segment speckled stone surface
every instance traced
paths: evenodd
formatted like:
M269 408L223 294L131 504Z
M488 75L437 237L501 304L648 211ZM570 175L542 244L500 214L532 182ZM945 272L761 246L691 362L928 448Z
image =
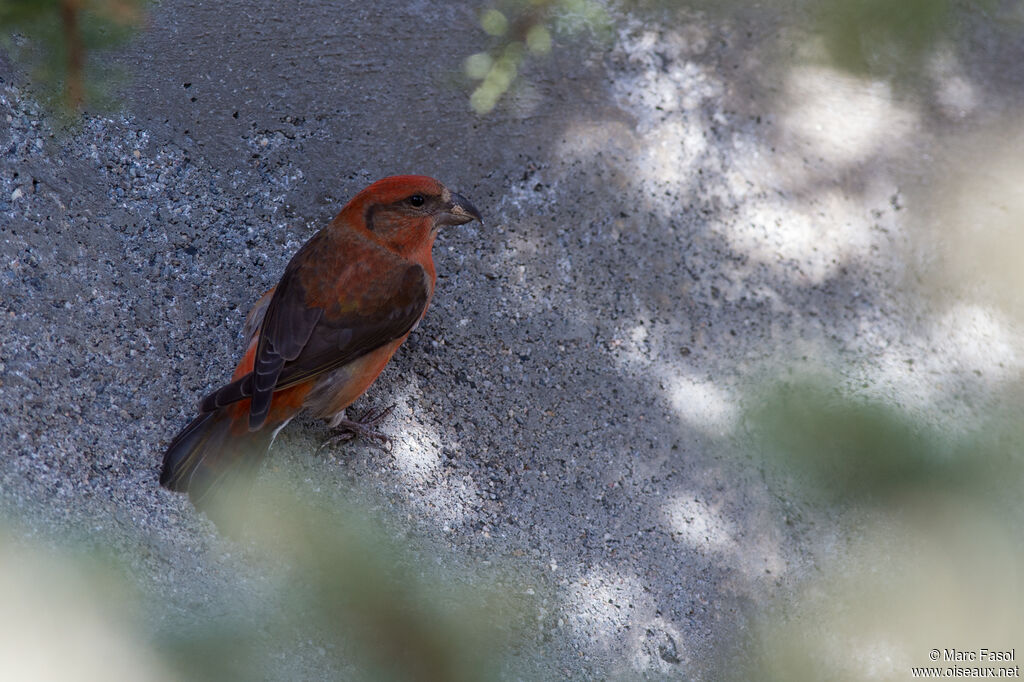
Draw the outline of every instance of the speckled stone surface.
M390 453L357 442L327 457L313 453L329 433L319 422L297 420L277 438L269 462L295 467L300 484L323 490L354 483L406 521L410 530L471 561L505 562L547 582L549 591L526 657L550 663L550 676L600 679L610 674L715 679L721 653L742 639L752 609L803 575L836 540L830 518L809 519L765 482L746 436L744 415L753 389L778 366L835 364L849 380L936 418L983 405L987 389L1021 367L1021 344L976 308L935 304L913 292L915 258L931 264L905 210L929 183L926 166L944 162L942 136L969 130L1016 96L1009 87L983 112L953 95L926 93L916 99L815 66L770 67L777 23L680 15L662 24L621 16L608 42L564 44L525 71L522 88L487 118L472 114L459 75L462 58L485 47L473 7L458 3L204 2L154 4L149 26L125 53L134 73L122 115L86 116L77 131L57 137L9 63L0 74L0 500L30 534L44 538L82 529L129 562L148 594L182 613L200 611L207 596L256 589L258 571L244 566L186 499L156 486L162 448L191 415L197 399L231 375L245 313L302 243L354 193L378 177L406 171L434 175L475 202L487 222L445 231L434 250L440 279L431 311L360 405L399 404L383 429L396 440ZM983 89L989 64L964 66Z

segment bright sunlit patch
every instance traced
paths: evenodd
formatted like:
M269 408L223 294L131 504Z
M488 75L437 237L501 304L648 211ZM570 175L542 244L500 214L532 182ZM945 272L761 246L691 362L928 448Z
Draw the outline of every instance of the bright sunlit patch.
M1024 287L1024 269L1020 264L1024 241L1024 163L1019 151L1024 141L1024 127L1006 126L950 144L946 161L935 169L935 184L927 187L920 202L925 211L920 215L915 253L919 255L920 276L929 291L940 298L952 295L961 299L989 302L1024 323L1024 298L1019 294Z
M774 520L767 517L760 519L748 519L740 525L728 519L721 510L721 504L691 492L683 491L673 496L661 509L665 526L675 539L698 553L712 553L721 562L735 571L735 576L752 585L772 584L789 569L783 557Z
M780 121L785 131L812 150L814 155L832 163L854 163L867 160L879 150L896 148L918 128L918 114L896 101L889 85L880 81L868 81L822 67L805 67L793 70L786 88L789 104Z
M611 649L627 634L627 629L634 616L633 609L643 602L644 589L637 577L600 567L591 569L587 574L574 581L566 590L568 623L580 640L590 646L595 643L606 650Z
M650 597L651 593L636 575L602 566L593 568L570 584L564 594L567 623L585 649L599 648L607 652L614 651L636 671L641 673L652 672L666 673L677 672L679 664L690 659L684 632L674 623L657 613L659 605Z
M623 367L646 375L661 389L679 418L689 426L712 436L721 437L733 432L739 415L739 410L731 394L726 390L712 382L685 375L663 357L666 341L663 334L651 328L650 324L637 324L625 331L625 340L613 345L619 350L618 360ZM645 312L639 311L642 318Z
M411 482L422 483L430 480L438 469L440 465L440 455L437 445L437 434L431 430L417 424L404 424L402 436L393 439L393 452L394 460L398 468Z
M695 549L710 549L715 551L732 550L736 544L733 525L708 505L691 494L684 493L676 496L663 507L663 514L673 535Z
M979 95L971 81L969 75L952 48L937 51L930 63L930 72L936 91L936 99L945 114L953 118L962 118L973 112L978 106Z
M728 392L712 383L685 376L676 376L667 379L664 383L668 397L678 416L690 425L712 435L724 435L732 431L738 417L738 409Z
M685 646L686 639L683 632L674 624L659 615L642 622L633 638L633 668L639 672L655 671L662 674L678 673L679 665L688 663L689 653Z
M970 304L960 304L950 309L936 325L938 334L947 338L962 369L969 372L977 371L997 379L1006 379L1017 374L1022 365L1022 359L1019 352L1019 336L1012 331L1008 323L996 312L986 307Z
M636 170L640 178L654 187L663 188L668 191L667 195L662 192L657 194L665 215L673 215L678 209L678 193L686 188L697 176L697 168L705 162L707 139L702 128L698 125L686 126L676 120L657 125L646 137L641 155L637 160Z
M628 158L630 182L647 190L653 206L665 216L678 215L679 196L701 177L698 171L716 171L719 155L709 148L708 122L700 109L704 104L722 96L725 87L713 71L689 56L699 39L673 31L659 32L643 30L631 25L621 31L622 50L632 66L613 83L613 93L620 106L631 113L635 121L635 151Z
M481 497L475 482L468 476L456 479L446 475L441 466L441 443L454 450L459 449L458 442L452 442L450 434L443 436L434 429L411 420L395 420L399 423L392 434L392 456L403 487L416 492L407 499L421 517L432 519L446 531L463 522L473 510L473 502ZM396 414L400 414L406 404L417 404L422 398L417 385L411 384L402 394L395 396L399 405Z
M726 87L712 69L692 57L704 48L700 44L706 42L706 36L696 35L692 26L676 30L656 31L638 28L637 24L629 24L620 31L620 49L631 65L627 74L623 74L613 83L613 91L618 101L636 114L639 132L648 132L666 119L665 112L697 110L705 101L721 98Z
M98 573L98 566L90 567L69 557L57 556L29 548L22 542L14 543L0 536L0 600L4 604L0 621L0 679L51 681L96 679L169 680L174 678L163 667L138 629L127 602L118 602L112 595L124 596L124 586L117 586L114 576ZM97 588L108 590L107 594L97 594Z
M999 525L978 508L938 496L914 501L918 508L904 509L858 531L861 537L839 554L826 559L778 617L763 617L756 627L763 652L756 664L766 680L817 680L824 679L873 680L907 679L911 666L955 666L939 660L944 650L973 647L1009 651L1021 640L1020 597L1020 554L1013 524ZM1008 663L979 659L956 667L1001 667ZM954 647L943 642L964 642Z
M929 353L912 353L903 345L889 347L865 370L870 384L869 392L884 400L896 400L904 407L918 413L940 413L944 415L940 429L960 424L977 409L985 410L992 399L992 387L1008 384L1016 380L1024 366L1024 361L1018 340L1020 336L1011 320L993 307L962 303L949 308L944 315L932 319L915 346L929 348Z
M785 261L798 263L798 274L807 283L820 283L835 273L838 268L854 259L869 256L872 243L871 224L863 204L839 190L822 190L812 202L795 202L779 198L748 201L741 205L736 221L721 231L732 247L761 262L772 265Z
M636 325L629 333L630 339L634 346L641 347L645 344L648 336L648 331L646 326L642 325Z
M393 452L396 465L404 480L403 485L416 493L409 496L408 500L422 517L432 519L446 532L465 521L473 510L472 502L481 498L475 482L468 476L458 479L445 476L440 469L440 454L437 437L424 429L408 425L403 426L404 434L394 442Z

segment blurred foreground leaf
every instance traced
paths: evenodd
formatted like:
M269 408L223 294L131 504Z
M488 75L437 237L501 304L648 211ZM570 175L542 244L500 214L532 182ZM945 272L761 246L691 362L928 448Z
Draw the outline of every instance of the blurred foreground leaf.
M522 65L529 56L545 56L552 49L553 34L576 35L588 32L592 35L606 34L612 23L604 5L594 0L516 0L484 10L480 16L480 26L493 40L493 45L488 51L476 53L467 57L464 63L464 74L476 83L469 102L475 112L482 115L491 112L500 100L513 86L519 77Z
M815 7L815 16L829 54L838 66L857 73L866 73L879 68L904 67L920 62L928 49L938 40L951 35L954 24L954 4L952 0L902 0L895 2L888 0L826 0Z
M850 395L826 380L808 378L776 385L765 392L750 417L769 468L782 476L797 479L797 491L814 498L856 502L891 502L891 497L908 491L981 492L1005 502L1024 477L1024 438L1018 421L1010 414L994 414L981 423L940 430L926 424L899 409L879 400Z
M736 19L745 16L749 23L780 28L768 31L782 38L784 49L778 53L785 60L797 55L825 59L831 66L858 75L909 83L934 78L934 67L944 59L966 57L977 34L986 33L989 42L1007 46L1024 32L1024 17L1018 2L943 0L779 0L755 3L739 0L626 0L610 3L593 0L502 0L480 13L480 26L493 42L489 49L466 57L463 73L474 82L469 104L480 115L488 114L519 81L524 63L530 58L542 58L552 50L553 35L597 38L610 35L614 28L640 25L650 34L671 33L694 23L728 34Z
M938 666L945 670L954 667L1006 668L1000 673L965 676L1019 677L1019 660L1002 661L985 657L981 650L1008 651L1018 646L1024 634L1024 622L1019 615L1024 607L1024 558L1015 524L958 500L917 499L907 508L863 528L853 542L821 565L821 573L774 607L760 610L743 655L723 679L793 682L832 680L906 680L914 677L911 669ZM942 659L942 650L974 651L979 660L964 664ZM954 677L952 672L934 676ZM940 651L938 659L929 654Z
M41 98L51 109L68 114L79 110L88 104L103 106L109 104L104 89L117 78L114 70L93 57L97 53L125 43L143 23L145 0L0 0L0 42L11 56L28 67L33 81L39 85Z
M70 543L60 550L16 538L5 529L0 531L0 616L0 679L48 681L129 679L142 681L175 679L136 627L140 614L140 604L119 570L108 562L76 549Z
M468 680L497 679L504 643L514 640L511 628L521 607L523 589L481 588L469 575L461 579L434 566L441 559L427 552L412 552L406 543L396 540L398 532L351 506L340 507L305 491L301 500L284 492L283 482L265 474L253 495L241 493L226 501L245 537L268 564L284 571L279 577L286 610L266 624L286 632L306 632L326 639L332 650L345 653L342 660L359 660L372 679L417 680Z
M70 679L197 680L316 679L460 681L502 679L510 650L520 638L518 625L531 609L526 587L515 579L469 565L455 565L455 559L410 542L401 530L351 505L340 505L307 490L300 501L268 472L251 492L223 502L222 519L234 514L239 540L220 540L199 573L173 572L173 590L144 598L114 561L95 561L69 549L76 543L61 542L63 549L42 551L35 543L0 534L0 634L0 679L66 680ZM133 564L151 551L140 545L137 557L130 547L118 560ZM82 533L90 546L117 546L91 533ZM136 577L152 586L155 576ZM213 585L225 585L211 597Z
M990 413L972 422L934 426L878 399L863 398L837 388L838 381L811 378L779 384L764 393L751 415L755 440L764 452L766 468L790 484L782 495L794 495L838 512L841 535L832 539L808 580L757 610L754 626L733 666L723 671L723 679L800 682L804 680L910 680L913 668L953 667L941 651L1010 650L1024 638L1024 554L1020 542L1020 494L1024 457L1019 395L1011 389ZM1008 669L992 676L1020 676L1016 662L980 659L968 665ZM830 518L817 509L812 525Z

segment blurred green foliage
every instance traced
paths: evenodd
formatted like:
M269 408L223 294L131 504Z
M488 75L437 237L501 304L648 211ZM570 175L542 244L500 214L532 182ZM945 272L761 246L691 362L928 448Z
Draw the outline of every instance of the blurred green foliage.
M1024 427L1020 421L1020 392L1010 388L984 417L939 424L927 421L888 401L860 396L842 388L839 379L818 376L778 383L762 393L750 413L751 441L760 452L772 486L790 509L814 526L820 543L822 529L840 530L803 580L791 580L792 590L764 603L753 614L753 627L722 679L780 681L869 679L908 680L912 667L951 666L928 658L931 649L1011 649L1024 635L1024 622L1018 617L1024 607L1024 555L1018 538L1021 519L1020 488L1024 478ZM981 662L974 665L999 667L999 663Z
M64 537L44 542L34 533L24 531L8 519L0 529L0 627L0 678L7 680L30 680L41 682L68 680L132 679L141 681L173 679L152 650L142 645L139 635L144 606L139 593L128 579L124 568L101 552L89 548L86 539Z
M493 45L489 50L470 55L464 62L464 72L476 84L470 97L470 105L477 114L486 114L492 111L499 101L515 84L524 61L529 56L544 56L552 50L553 34L574 35L587 31L594 35L605 33L610 29L611 21L604 6L595 0L516 0L484 10L480 16L480 26L491 38Z
M229 502L236 527L243 527L267 562L280 565L287 573L283 583L289 614L270 621L280 628L282 637L295 632L319 633L333 645L333 650L360 661L372 679L415 680L476 680L497 678L502 641L512 641L511 624L525 588L504 590L469 587L471 580L460 580L429 565L442 559L428 550L413 551L408 541L397 541L399 529L390 529L382 519L374 519L354 505L342 506L304 491L302 501L287 493L279 478L263 476L255 496L242 495Z
M962 499L919 499L899 513L860 525L855 538L821 561L814 574L787 597L768 602L756 613L741 655L736 656L721 679L791 682L830 680L911 680L912 668L939 666L948 670L953 664L929 657L931 650L1012 650L1024 635L1024 624L1019 615L1024 605L1024 582L1021 577L1022 555L1016 524L964 504ZM965 666L987 668L1019 666L1019 659L1001 663L980 659ZM1012 670L992 677L1018 677Z
M252 605L256 612L200 635L178 628L162 641L175 641L170 659L184 664L188 679L255 679L271 663L258 645L268 633L274 641L319 641L333 668L346 670L345 678L381 680L468 680L498 679L507 646L518 640L514 627L528 607L523 596L527 590L512 578L499 578L488 588L479 576L465 575L430 548L416 547L384 519L371 516L354 504L343 505L304 489L300 500L291 492L282 475L263 474L252 495L239 485L218 514L230 527L241 530L241 540L252 548L252 559L266 571L275 587L268 601Z
M515 86L526 58L546 55L552 47L552 36L605 35L614 27L612 15L631 15L655 26L670 28L674 21L691 21L700 14L725 20L740 12L777 13L779 25L788 25L803 33L784 32L784 40L800 39L821 46L825 58L832 66L857 74L903 81L919 79L936 49L955 49L965 42L969 16L978 12L999 13L999 22L1020 24L1019 3L1000 3L995 0L900 0L769 0L760 4L742 0L621 0L612 4L587 0L507 0L484 11L480 16L480 27L495 43L489 50L472 55L464 63L464 73L476 83L469 103L478 114L490 113L505 94Z
M996 0L903 0L899 2L884 0L822 0L810 5L811 26L822 38L827 57L833 65L855 74L889 78L897 81L910 82L920 78L927 72L931 58L940 50L950 50L955 53L967 49L972 15L987 14L991 23L1021 29L1019 3L1014 1L1001 3Z
M879 68L884 69L894 65L903 67L919 62L933 43L942 37L950 35L954 17L952 0L902 0L895 2L888 0L823 0L815 9L814 13L828 52L837 65L855 72L867 73Z
M0 595L18 593L20 609L5 609L0 619L0 633L21 629L26 658L36 667L23 667L0 655L0 679L146 679L231 680L328 678L362 680L472 681L502 679L510 648L520 641L524 618L534 609L529 587L521 578L463 563L435 549L410 541L402 528L353 504L342 504L306 489L299 500L282 474L265 473L253 488L235 487L221 500L220 519L233 525L235 539L222 539L215 570L238 571L226 595L210 597L207 585L175 584L176 604L153 598L152 587L140 592L113 561L99 562L71 549L76 542L61 542L62 550L41 550L37 544L0 534L0 557L28 557L0 565ZM112 651L139 663L130 677L98 676ZM45 661L49 649L77 652L90 637L103 641L105 648L86 647L79 655ZM58 567L50 572L18 568L24 563ZM90 544L104 546L103 538L89 534ZM131 547L121 561L134 561ZM51 623L67 624L56 630Z
M147 0L0 0L0 42L13 59L27 67L34 83L39 86L39 97L51 110L70 114L87 106L106 107L112 104L107 94L108 86L119 77L116 69L96 58L96 54L123 44L142 26Z
M105 106L111 104L105 93L116 74L94 55L124 43L143 25L147 0L0 0L0 37L9 54L29 67L34 81L41 85L42 98L55 108L70 112L87 104ZM896 77L917 74L937 45L955 45L966 16L973 12L998 12L1001 5L994 0L966 3L959 0L814 0L775 0L780 15L801 17L797 23L811 35L817 36L833 65L856 73ZM479 28L490 37L491 47L466 58L462 69L473 84L469 105L479 114L488 114L519 81L526 60L545 56L553 49L556 37L608 36L613 26L612 14L631 14L643 17L665 8L728 16L749 7L763 12L766 7L736 0L625 0L611 4L590 0L503 0L479 13ZM1003 12L1007 21L1013 19L1013 12ZM656 18L656 22L665 22L665 15Z
M913 491L982 494L994 501L1008 502L1016 499L1016 493L1024 479L1024 438L1019 421L1009 414L993 414L982 423L949 425L950 429L940 429L887 402L875 398L859 397L838 388L839 380L809 377L779 384L767 389L750 415L756 439L765 456L765 465L781 477L794 479L799 493L833 502L891 504L895 497Z

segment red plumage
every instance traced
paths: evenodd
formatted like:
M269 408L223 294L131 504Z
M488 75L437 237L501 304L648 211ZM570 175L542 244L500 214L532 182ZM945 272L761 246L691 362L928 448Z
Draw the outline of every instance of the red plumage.
M393 176L374 183L355 196L328 225L309 240L290 261L279 283L256 302L246 321L247 349L229 382L201 400L199 415L174 438L165 454L160 483L173 490L187 491L198 507L236 470L259 464L278 429L303 409L338 426L343 421L345 409L367 390L428 308L437 277L431 251L439 227L481 219L474 205L434 179L422 176Z

